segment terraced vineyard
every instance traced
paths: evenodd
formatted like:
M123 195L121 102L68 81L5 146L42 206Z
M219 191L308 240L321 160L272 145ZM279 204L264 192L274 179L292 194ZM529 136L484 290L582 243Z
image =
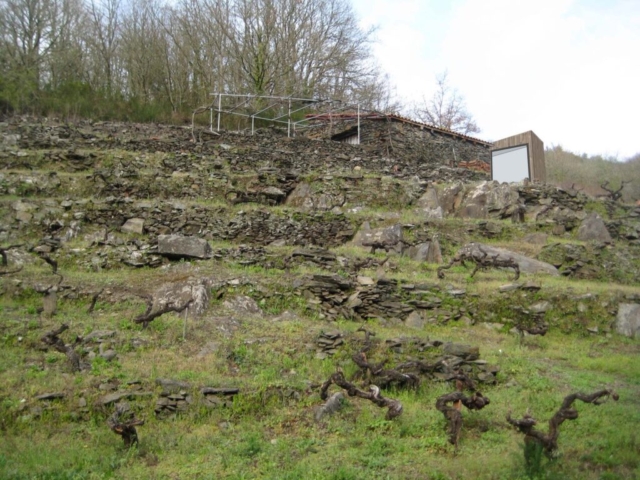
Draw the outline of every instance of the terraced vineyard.
M76 122L72 124L14 118L0 125L0 250L0 341L0 477L9 479L196 478L505 478L637 478L640 474L638 426L640 422L640 209L547 185L499 185L488 182L483 172L387 157L363 147L301 138L289 139L272 130L250 136L157 125ZM559 437L545 436L551 418L562 418Z

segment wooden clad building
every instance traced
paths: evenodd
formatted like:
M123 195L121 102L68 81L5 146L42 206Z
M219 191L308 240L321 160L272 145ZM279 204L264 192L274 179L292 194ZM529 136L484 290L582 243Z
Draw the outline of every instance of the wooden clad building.
M546 168L544 150L544 145L541 139L535 135L534 131L529 131L494 142L491 150L492 156L492 178L498 178L497 172L494 172L495 161L494 161L496 152L517 147L527 146L528 156L528 161L529 179L533 181L542 182L546 182Z

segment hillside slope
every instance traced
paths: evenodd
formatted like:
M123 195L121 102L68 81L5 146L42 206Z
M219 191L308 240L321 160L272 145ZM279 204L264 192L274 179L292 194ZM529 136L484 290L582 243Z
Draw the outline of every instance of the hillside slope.
M640 421L640 343L622 334L621 320L637 321L640 301L640 209L628 205L598 201L579 192L542 185L494 185L480 172L374 156L363 147L287 137L268 131L252 137L229 133L218 136L181 127L116 123L61 124L16 118L0 125L0 247L8 260L0 268L0 429L0 477L9 479L144 478L528 478L636 478L640 473L636 427ZM573 405L580 417L562 424L554 461L523 451L523 436L505 418L532 414L542 432L567 395L575 392L592 393L607 388L620 397L599 406L578 401ZM452 444L437 400L473 383L464 396L480 390L491 402L478 411L462 409L462 428ZM129 450L109 427L129 416L145 422L135 427L139 442ZM387 421L388 404L374 396L371 385L380 386L382 398L402 403L402 414ZM444 268L458 251L470 253L466 264ZM326 408L321 393L324 385L330 395L343 391ZM359 390L339 387L341 377ZM511 263L518 255L519 279Z

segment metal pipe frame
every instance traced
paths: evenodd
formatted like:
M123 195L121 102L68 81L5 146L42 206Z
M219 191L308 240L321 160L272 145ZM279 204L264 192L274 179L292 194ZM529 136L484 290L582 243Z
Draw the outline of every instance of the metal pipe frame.
M349 109L357 109L357 121L358 143L360 145L360 125L361 111L360 104L345 104L341 100L329 99L316 99L286 96L243 94L210 93L211 96L218 97L217 119L217 131L220 131L222 113L229 114L247 118L251 118L251 135L255 133L255 119L264 120L287 125L288 136L291 137L292 127L294 133L299 130L316 128L321 125L300 125L315 119L328 115L332 122L332 115ZM291 115L300 111L320 105L330 105L329 112L313 115L297 121L291 121ZM256 99L267 99L274 100L267 106L250 115L236 111ZM260 114L274 107L284 103L288 105L287 113L270 118L260 116ZM222 110L222 97L245 99L229 109ZM213 123L214 101L210 108L210 130L213 131ZM291 102L306 102L304 106L292 110ZM334 108L340 104L340 108ZM286 117L286 121L281 119Z

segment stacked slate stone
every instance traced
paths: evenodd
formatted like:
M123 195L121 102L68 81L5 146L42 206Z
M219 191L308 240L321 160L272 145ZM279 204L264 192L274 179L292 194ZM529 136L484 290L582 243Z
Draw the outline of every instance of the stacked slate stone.
M427 284L418 284L414 285L410 284L406 284L401 287L408 292L413 297L418 297L409 300L405 303L414 307L415 309L426 310L436 309L441 305L442 301L439 297L435 296L433 292L434 286Z
M454 373L459 371L471 378L487 384L493 384L497 383L496 375L500 371L500 367L495 365L490 365L484 360L480 359L479 348L467 345L452 343L445 343L443 346L443 356L437 359L437 363L443 365L434 376L443 380L449 380Z
M402 337L385 340L385 344L388 349L399 354L403 353L406 348L414 349L420 352L423 352L427 350L441 346L443 342L436 340L432 341L428 339L424 339L417 337Z
M299 176L298 172L294 170L282 170L278 168L270 167L263 167L258 170L258 178L265 191L269 188L277 188L282 194L285 198L289 193L295 189ZM280 196L281 195L272 189L271 194Z
M65 152L61 151L51 152L47 152L45 155L46 160L51 161L60 162L65 166L64 169L72 172L86 170L92 168L95 163L96 157L94 153L86 154L76 151L73 147Z
M191 384L175 380L167 379L157 379L155 383L162 387L162 391L156 403L155 411L156 415L161 418L172 415L179 412L185 412L193 402L193 399L189 392L191 388Z
M355 283L336 275L315 275L310 279L302 282L295 286L301 289L311 305L316 304L327 319L334 320L340 316L349 319L362 319L379 318L405 320L415 309L434 309L440 305L441 300L428 290L433 288L429 285L402 285L400 289L397 280L391 279L380 279L370 285L360 285L354 293ZM459 318L461 313L442 312L451 317ZM404 296L410 296L415 297L406 301ZM423 299L424 295L429 295L427 299Z
M598 269L594 262L595 258L590 254L587 246L579 244L570 244L554 243L556 244L545 245L538 256L541 260L546 261L555 266L559 270L561 275L573 277L574 276L586 278L596 275Z
M303 249L297 249L292 252L291 257L291 262L297 263L310 262L320 267L330 269L336 265L337 261L337 255L329 250L321 248L307 248Z
M41 173L35 172L26 174L17 172L0 172L0 195L22 195L20 196L34 195L51 196L57 193L63 183L60 177L55 171L50 173ZM65 185L65 191L69 191L69 185Z
M440 166L436 167L424 165L419 171L419 176L424 179L430 182L449 183L456 181L473 182L488 180L488 176L487 173L476 170L472 170L465 168L460 168L444 166Z
M155 411L157 417L162 418L178 413L187 411L189 407L194 401L187 391L178 391L180 392L164 395L162 393L156 402Z
M617 218L606 222L606 227L613 238L627 241L632 245L640 245L640 205L637 205L630 208L627 206L625 218Z
M86 266L96 271L109 269L121 264L136 268L145 267L157 268L163 264L163 259L156 251L156 246L137 240L125 241L119 238L111 238L107 241L101 241L94 244L99 248L93 254L86 264Z
M316 341L317 348L316 358L323 359L333 355L337 352L338 347L344 344L343 334L338 331L331 331L325 332L321 332Z
M165 418L174 414L187 411L196 401L191 394L192 387L190 383L167 379L159 379L155 382L162 386L163 389L156 403L155 410L156 415L160 418ZM234 396L239 393L239 388L207 387L200 388L201 398L201 403L208 408L214 408L230 406Z
M547 184L540 184L536 183L516 187L521 198L527 206L538 204L543 205L551 205L558 206L572 210L577 211L583 210L589 199L584 193L571 189L564 189Z
M260 246L240 245L238 247L232 248L222 248L213 250L212 257L219 260L233 260L242 265L264 264L265 260L267 256L267 252L265 248Z
M414 310L414 308L402 302L402 298L397 294L398 284L397 280L389 279L379 279L374 285L363 288L349 297L349 305L357 315L364 319L380 317L403 319Z
M235 212L226 208L193 205L189 206L176 202L159 202L145 201L135 202L127 198L110 197L88 204L77 201L66 207L54 200L21 202L15 202L11 205L14 211L14 227L28 222L32 226L39 226L44 232L48 231L52 223L63 216L65 210L69 210L71 216L81 218L84 224L119 230L130 218L142 219L144 232L152 236L172 233L186 235L196 235L208 239L230 240L255 243L265 245L279 240L292 245L319 245L329 247L343 244L355 234L352 224L343 216L329 213L321 214L299 214L293 217L266 211Z
M203 396L203 405L209 408L213 408L230 407L234 397L239 393L239 388L208 387L200 388L200 392Z
M479 221L478 223L474 223L466 225L467 232L472 233L477 233L486 238L495 238L499 237L502 233L503 229L502 225L496 222L486 221Z
M312 278L301 286L304 290L305 294L311 303L316 303L327 319L334 320L341 316L345 318L351 318L352 312L345 304L348 298L346 293L353 288L353 282L338 275L313 275Z

